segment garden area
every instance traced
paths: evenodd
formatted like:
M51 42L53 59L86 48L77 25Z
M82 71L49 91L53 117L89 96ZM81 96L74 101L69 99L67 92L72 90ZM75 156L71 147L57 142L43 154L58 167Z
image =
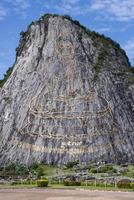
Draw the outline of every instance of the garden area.
M82 165L75 161L72 162L69 162L65 165L61 167L46 164L42 163L36 163L29 167L21 164L17 164L9 163L5 166L0 168L0 189L3 188L38 188L36 187L43 188L57 188L61 189L68 188L68 189L73 188L96 189L101 190L117 190L130 191L134 191L134 165L121 165L105 164L95 165L97 164L91 165Z

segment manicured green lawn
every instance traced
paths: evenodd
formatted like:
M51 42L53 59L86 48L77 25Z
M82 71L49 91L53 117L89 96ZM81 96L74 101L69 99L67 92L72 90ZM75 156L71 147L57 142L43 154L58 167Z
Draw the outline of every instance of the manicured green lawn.
M133 189L123 189L111 187L102 187L88 186L65 186L61 184L53 184L48 187L55 189L57 188L58 189L80 189L95 190L99 190L114 191L134 191Z
M105 191L103 190L110 191L133 191L134 193L134 190L132 189L122 189L111 187L103 187L87 186L65 186L62 184L50 184L48 187L44 188L41 189L47 189L45 188L50 189L79 189L94 190L101 190ZM0 189L23 189L38 188L36 184L32 185L33 184L29 185L25 185L22 184L18 185L0 185Z
M12 185L8 184L10 185L0 185L0 189L17 189L30 188L35 188L38 186L36 185L31 185L33 184L29 185L24 185L22 184L18 185L20 184L16 185Z

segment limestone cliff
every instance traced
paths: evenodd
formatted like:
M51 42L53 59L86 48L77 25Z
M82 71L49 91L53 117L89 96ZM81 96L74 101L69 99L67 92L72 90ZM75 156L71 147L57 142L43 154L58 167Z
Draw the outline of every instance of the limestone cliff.
M29 165L33 163L42 161L53 164L62 164L72 160L78 160L81 162L96 162L101 161L122 163L125 162L134 162L134 76L127 57L125 53L118 44L114 42L110 39L88 30L77 22L72 20L68 17L53 15L46 15L31 24L26 32L22 32L19 46L17 49L16 61L12 73L0 91L0 163L4 163L10 160L14 162L18 161Z

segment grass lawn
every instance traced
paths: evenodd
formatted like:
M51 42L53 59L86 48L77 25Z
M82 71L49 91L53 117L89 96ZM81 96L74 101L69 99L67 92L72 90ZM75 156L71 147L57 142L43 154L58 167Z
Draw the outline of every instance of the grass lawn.
M48 176L46 177L54 175L57 168L52 166L46 165L42 165L44 169L44 172L45 176Z
M25 185L21 184L13 185L8 184L6 185L0 185L0 189L17 189L30 188L28 189L32 188L36 188L38 186L34 184L35 185L30 184L32 185L28 184L30 185Z
M111 187L102 187L88 186L65 186L61 184L53 184L48 186L50 187L48 188L59 189L80 189L95 190L99 190L114 191L134 191L133 189L123 189Z
M111 187L103 187L87 186L65 186L62 184L50 184L48 187L44 188L41 189L47 189L45 188L50 189L79 189L94 190L101 190L105 191L103 190L110 191L127 191L125 192L129 191L134 192L134 190L132 189L123 189ZM19 185L0 185L0 189L27 189L34 188L38 188L36 184L27 185L19 184L21 185L17 184Z

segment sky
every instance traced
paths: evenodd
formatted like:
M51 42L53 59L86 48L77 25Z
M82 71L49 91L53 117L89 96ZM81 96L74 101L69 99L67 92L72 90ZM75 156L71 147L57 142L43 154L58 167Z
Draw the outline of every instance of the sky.
M92 30L94 30L111 38L119 43L121 47L125 49L128 56L132 65L134 66L134 0L0 0L0 79L2 79L8 68L13 66L15 59L15 50L19 43L19 39L20 37L19 33L26 30L28 25L33 21L37 19L46 13L54 13L64 15L66 14L71 16L72 18L81 21L79 22Z

